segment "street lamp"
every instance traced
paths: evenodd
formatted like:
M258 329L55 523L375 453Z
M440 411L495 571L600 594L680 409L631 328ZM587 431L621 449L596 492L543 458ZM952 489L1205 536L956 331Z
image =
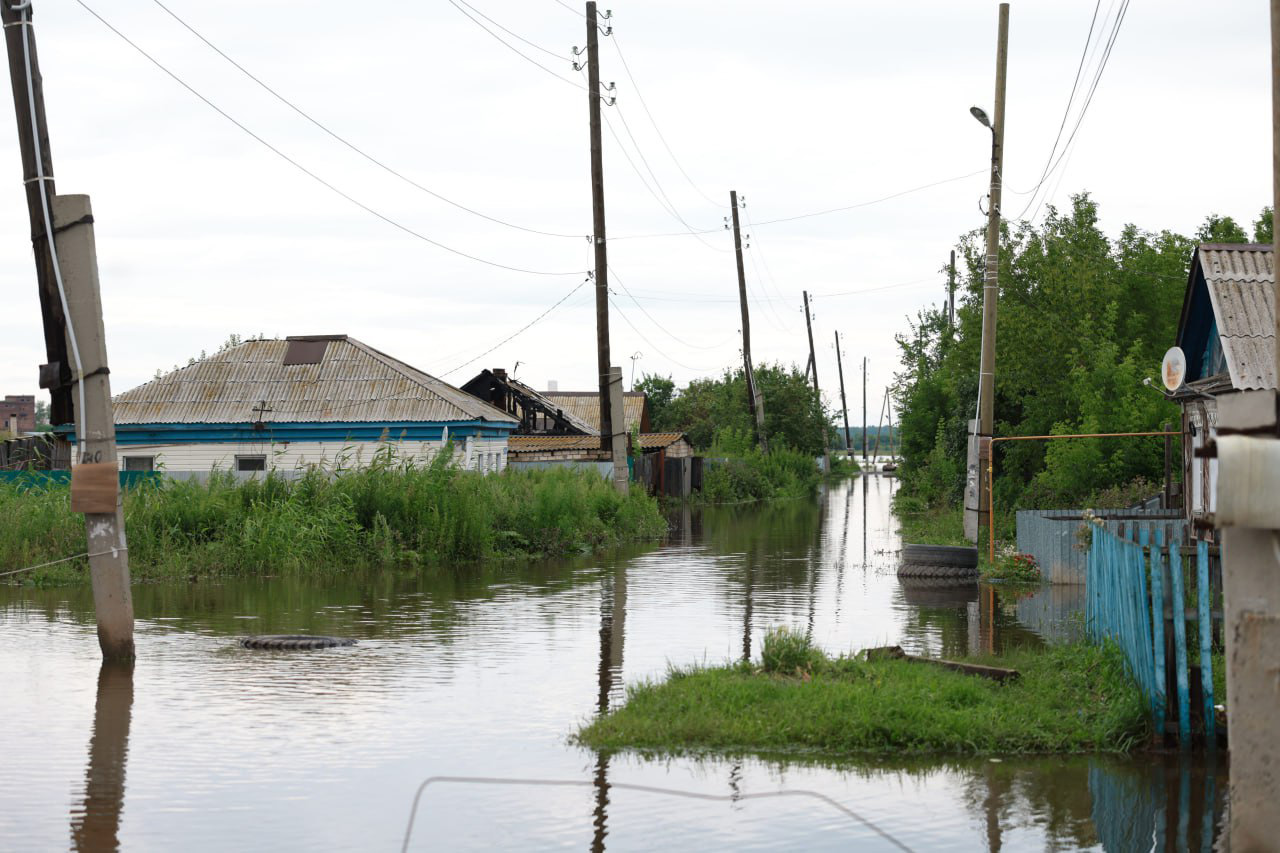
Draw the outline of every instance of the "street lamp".
M630 358L632 361L631 390L634 391L635 383L635 372L636 362L642 358L644 353L637 351Z
M984 110L977 106L972 106L969 111L977 121L994 132L994 128L988 116Z

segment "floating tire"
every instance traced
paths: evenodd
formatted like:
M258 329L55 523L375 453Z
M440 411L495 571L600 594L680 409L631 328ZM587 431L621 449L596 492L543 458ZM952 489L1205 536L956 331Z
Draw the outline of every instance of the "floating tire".
M904 544L901 553L901 561L904 566L911 565L964 568L976 570L978 563L977 547L952 546L917 544Z
M928 578L958 581L969 580L975 580L979 574L977 567L970 568L941 565L943 566L913 564L901 564L896 573L901 578Z
M239 640L239 645L244 648L259 650L311 650L355 645L355 639L326 636L302 635L265 635L245 637Z

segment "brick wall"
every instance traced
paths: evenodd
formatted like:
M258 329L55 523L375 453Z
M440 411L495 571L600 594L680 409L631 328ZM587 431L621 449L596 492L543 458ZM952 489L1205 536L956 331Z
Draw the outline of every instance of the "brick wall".
M35 431L35 395L6 395L0 403L0 431L7 431L9 426L11 417L17 416L17 426L19 433L31 432Z

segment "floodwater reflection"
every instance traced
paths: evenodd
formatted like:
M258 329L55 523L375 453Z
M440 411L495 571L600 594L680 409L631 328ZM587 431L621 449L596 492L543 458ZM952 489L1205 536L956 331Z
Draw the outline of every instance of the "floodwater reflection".
M83 853L119 850L119 830L125 790L125 772L133 698L133 663L104 662L99 672L92 733L82 795L71 811L71 838L74 849Z
M631 753L598 754L566 742L579 724L618 705L628 684L664 676L668 668L756 658L764 631L781 624L804 632L830 654L895 643L914 653L955 655L1070 637L1083 596L1071 587L1023 591L978 585L903 585L894 571L900 542L889 508L893 478L868 476L826 488L818 498L753 506L678 508L668 541L558 561L357 573L338 568L310 577L275 577L136 586L138 669L97 668L91 593L85 589L0 588L0 746L0 848L17 839L32 849L394 848L402 843L406 812L427 778L556 779L561 786L440 785L423 792L411 849L870 849L893 848L886 835L916 850L1199 849L1214 836L1225 784L1216 765L1171 756L906 762L739 755L655 760ZM246 633L320 633L355 637L356 647L297 654L257 653L237 648L233 639ZM811 798L772 794L814 791L857 812L858 820ZM708 799L660 795L642 786L693 793Z

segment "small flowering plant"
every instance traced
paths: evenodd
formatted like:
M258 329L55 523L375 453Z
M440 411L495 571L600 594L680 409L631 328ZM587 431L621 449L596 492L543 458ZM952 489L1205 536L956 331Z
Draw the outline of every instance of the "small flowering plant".
M1042 574L1037 562L1032 555L1019 553L1009 547L998 553L994 564L988 568L985 574L990 578L1013 582L1041 582Z

